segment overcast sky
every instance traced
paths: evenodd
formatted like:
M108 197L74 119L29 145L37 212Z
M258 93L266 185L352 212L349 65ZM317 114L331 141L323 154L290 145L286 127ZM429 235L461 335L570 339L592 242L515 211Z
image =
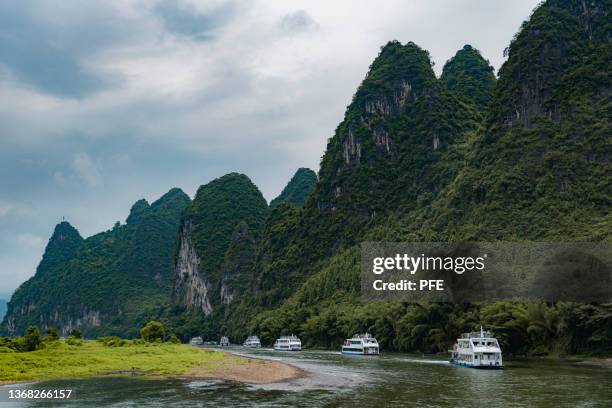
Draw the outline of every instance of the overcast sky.
M0 298L5 298L34 272L54 226L64 217L86 237L109 228L119 219L123 223L133 202L143 197L151 202L176 185L193 197L198 186L231 171L246 173L269 200L276 196L298 167L306 166L318 171L320 157L352 96L381 46L390 40L411 41L430 51L438 76L445 61L466 43L473 45L498 69L503 61L502 52L538 0L495 1L487 0L321 1L122 1L9 1L0 1Z

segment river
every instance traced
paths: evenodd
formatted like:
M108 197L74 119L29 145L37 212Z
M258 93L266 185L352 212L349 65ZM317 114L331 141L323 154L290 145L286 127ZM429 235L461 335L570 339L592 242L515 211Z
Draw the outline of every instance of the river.
M233 351L238 354L268 358L293 364L307 372L305 377L286 383L253 386L212 380L156 380L137 378L112 378L54 381L38 383L35 388L71 388L75 390L76 400L59 404L30 403L26 404L1 404L7 406L123 407L295 407L382 407L386 406L429 407L612 407L612 368L589 366L549 361L522 361L508 362L505 370L485 371L451 366L442 358L423 357L405 354L386 354L376 357L343 356L338 353L321 351L305 351L298 353L276 353L270 350L248 350L237 348Z

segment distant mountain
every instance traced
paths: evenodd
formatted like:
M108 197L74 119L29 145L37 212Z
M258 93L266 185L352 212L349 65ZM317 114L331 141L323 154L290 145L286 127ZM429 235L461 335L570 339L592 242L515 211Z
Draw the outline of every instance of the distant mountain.
M190 202L189 197L179 189L173 189L150 205L144 200L138 201L132 209L125 225L116 224L112 230L100 233L84 240L75 228L65 221L57 225L34 276L17 289L9 302L4 324L9 334L21 334L30 324L58 327L64 335L74 328L78 328L86 335L115 334L125 336L136 335L141 325L162 305L170 302L173 279L173 254L177 244L177 233L182 211Z
M271 208L275 207L283 202L287 202L296 206L297 207L301 207L305 202L317 183L317 176L315 172L307 168L299 168L289 182L282 191L279 196L272 200L270 203Z

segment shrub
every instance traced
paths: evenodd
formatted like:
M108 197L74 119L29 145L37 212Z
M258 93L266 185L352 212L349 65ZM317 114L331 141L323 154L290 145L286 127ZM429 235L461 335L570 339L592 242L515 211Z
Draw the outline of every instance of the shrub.
M158 321L149 321L141 330L141 335L144 340L148 342L163 342L164 337L165 335L165 331L162 323Z
M60 340L59 339L59 332L57 328L52 327L48 327L45 332L45 340L52 341Z
M69 335L74 338L77 339L81 339L82 334L81 334L80 330L79 330L75 328L71 330Z
M27 328L26 336L22 339L25 339L22 346L24 348L20 351L33 351L41 347L40 329L36 326L31 326Z
M113 346L124 345L125 340L122 339L116 336L105 336L97 339L99 342L106 346Z
M73 336L69 336L66 340L66 344L68 345L75 346L80 346L84 343L78 338Z

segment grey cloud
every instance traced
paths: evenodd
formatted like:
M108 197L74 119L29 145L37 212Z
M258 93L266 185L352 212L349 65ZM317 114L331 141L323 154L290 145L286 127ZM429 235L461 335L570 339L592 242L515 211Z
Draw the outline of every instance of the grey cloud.
M125 24L113 15L115 11L101 4L80 4L81 11L74 16L64 14L61 3L54 7L51 3L38 1L24 2L0 2L0 64L7 68L9 76L15 80L42 92L58 97L82 98L102 90L120 85L122 79L115 75L94 70L88 63L87 59L97 52L119 41L126 41L132 34L130 30L135 25Z
M162 20L166 28L170 31L180 35L191 37L197 40L207 40L212 39L214 30L218 28L224 23L228 21L236 12L236 6L231 2L225 3L203 13L199 11L191 4L175 0L167 0L159 3L155 8L155 12Z
M284 31L291 33L303 32L316 27L318 25L307 12L303 10L300 10L287 14L281 17L279 24L280 28Z

